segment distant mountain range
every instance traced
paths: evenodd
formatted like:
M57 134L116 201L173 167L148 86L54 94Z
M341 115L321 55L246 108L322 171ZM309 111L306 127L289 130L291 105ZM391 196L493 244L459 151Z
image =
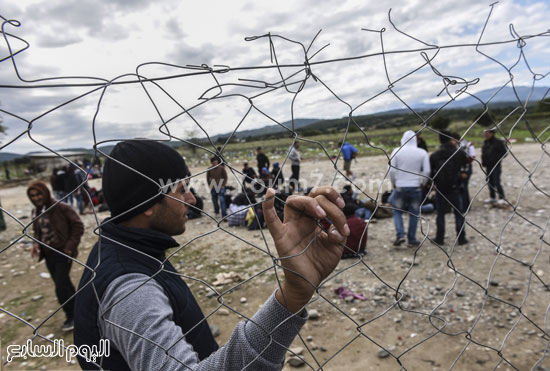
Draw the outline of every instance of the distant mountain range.
M266 135L285 132L288 130L284 128L292 129L292 121L288 121L281 123L281 125L267 125L262 127L258 129L242 130L235 133L234 137L240 139L262 135ZM320 119L306 118L300 119L294 119L294 130L299 129L306 127L311 124L320 121ZM231 132L223 134L219 134L211 137L213 141L219 138L223 138L227 137L233 133Z
M0 162L8 162L13 160L25 156L23 155L14 153L4 152L0 152Z
M550 87L537 87L532 90L529 86L521 86L514 89L510 87L506 87L501 90L497 88L483 90L475 94L480 100L486 102L490 99L489 107L518 106L518 96L522 105L529 96L529 103L534 104L544 98L550 98ZM257 129L238 131L233 137L240 139L259 136L263 136L271 134L282 133L286 131L284 127L291 129L292 125L292 121L287 121L282 123L283 126L270 124ZM299 129L306 130L311 127L316 129L326 127L335 119L326 119L302 118L294 120L294 130ZM482 108L481 104L476 98L463 94L464 98L455 101L446 106L446 109L463 109L468 108L477 109ZM372 114L372 116L406 114L410 114L409 109L394 109ZM13 160L25 156L20 154L5 152L0 152L0 163ZM421 103L412 106L415 110L419 111L436 109L441 107L442 103L432 104L425 104ZM212 141L227 137L233 133L229 132L224 134L219 134L211 137ZM103 152L108 153L112 150L113 145L108 145L100 148ZM92 154L93 150L77 148L63 150L76 151L86 151ZM178 146L181 144L174 141L173 146ZM322 124L326 121L325 125Z
M491 100L490 105L494 103L501 103L506 102L518 104L518 96L522 105L529 97L529 102L535 103L545 98L550 98L549 87L535 87L532 91L532 87L522 86L514 88L506 87L499 91L499 88L487 89L479 92L474 95L484 102ZM471 108L482 107L482 104L475 98L464 93L460 96L461 98L451 103L446 107L450 108ZM415 109L431 109L440 107L442 104L419 104L414 106Z

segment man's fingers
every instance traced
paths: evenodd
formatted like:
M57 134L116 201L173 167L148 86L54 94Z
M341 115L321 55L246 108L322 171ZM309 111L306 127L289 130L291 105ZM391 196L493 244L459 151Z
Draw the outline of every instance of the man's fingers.
M346 237L342 236L338 231L334 225L329 226L328 235L328 239L333 242L337 244L345 244L346 240Z
M343 208L345 205L345 203L341 196L339 192L332 187L328 186L324 186L322 187L316 187L311 190L308 196L314 198L320 195L325 197L340 208Z
M335 226L340 235L345 237L349 236L350 232L349 226L347 225L346 218L342 211L336 205L323 195L318 195L320 196L315 197L321 208L325 211L327 215L327 219Z
M285 208L285 222L287 219L287 215L293 212L298 214L301 212L315 219L322 219L328 216L327 215L326 211L321 207L316 199L305 196L290 196L287 200Z
M275 198L275 191L271 188L269 188L266 193L262 206L264 217L264 219L271 234L274 239L277 239L282 232L283 225L279 218L277 214L274 206Z

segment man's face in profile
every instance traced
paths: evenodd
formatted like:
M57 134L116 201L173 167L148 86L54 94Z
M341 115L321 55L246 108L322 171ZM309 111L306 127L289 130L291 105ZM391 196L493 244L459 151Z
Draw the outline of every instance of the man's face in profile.
M196 200L189 188L188 182L181 182L180 181L175 191L166 193L166 195L160 202L155 205L150 224L150 228L166 234L172 236L183 234L185 231L189 206L184 203L194 205Z

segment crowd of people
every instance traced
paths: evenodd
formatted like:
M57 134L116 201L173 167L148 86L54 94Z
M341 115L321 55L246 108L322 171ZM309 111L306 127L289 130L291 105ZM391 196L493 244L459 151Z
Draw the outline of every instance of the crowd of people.
M284 345L288 347L308 316L304 307L313 293L313 287L332 271L340 259L365 257L368 225L380 218L393 218L396 236L393 244L418 247L417 229L419 215L436 211L435 243L443 246L445 239L445 213L454 212L458 246L467 243L464 216L471 207L468 186L476 156L474 145L453 132L441 131L439 135L440 147L431 154L419 133L406 130L401 139L401 145L391 153L389 175L393 189L385 193L379 201L361 199L350 183L339 192L331 187L308 188L304 191L300 185L300 144L296 141L289 149L291 176L286 180L278 162L271 163L261 147L257 148L257 171L245 161L242 171L242 181L237 189L228 185L228 173L220 152L212 157L206 175L215 215L231 226L253 229L268 228L280 255L296 257L279 261L285 269L285 284L275 291L253 318L254 327L248 321L240 322L225 347L219 348L194 297L165 257L165 250L179 245L172 237L184 233L186 221L204 216L204 200L188 183L191 174L182 156L166 145L153 141L123 141L116 145L105 165L100 192L88 186L84 163L54 169L50 178L53 197L44 182L36 181L29 185L26 193L33 205L33 246L30 255L44 260L54 282L56 296L66 315L63 330L75 330L75 344L96 346L101 338L110 339L115 348L102 365L112 369L149 369L164 362L176 367L178 362L224 367L255 363L262 369L277 369L284 358ZM101 261L99 265L99 242L92 250L86 264L95 270L84 270L77 294L68 275L85 227L73 206L73 197L80 215L98 203L108 205L111 216L102 222ZM507 152L506 144L495 136L495 130L485 130L481 164L485 169L490 196L487 202L506 203L501 183L502 161ZM349 143L339 142L346 178L352 180L351 161L357 157L357 149ZM164 181L182 180L176 187L160 194L157 186L143 176ZM89 361L79 358L82 368L95 368ZM237 346L243 356L236 357L230 349ZM406 214L409 219L407 232L402 221ZM173 349L168 359L164 349ZM264 334L272 329L271 338ZM128 295L137 290L140 295Z
M420 132L406 131L402 136L400 145L391 152L389 176L393 189L385 193L379 203L368 199L360 200L351 183L344 186L340 194L346 205L344 211L347 217L358 218L362 223L355 221L348 223L353 226L348 243L349 253L344 252L342 258L353 257L365 253L366 226L380 218L393 217L395 228L394 246L405 244L410 247L418 247L420 243L417 234L419 216L436 212L436 233L432 241L439 245L445 244L445 215L451 211L454 215L457 244L462 245L468 243L464 226L464 216L470 207L469 181L474 169L473 165L476 158L476 150L472 143L458 134L444 130L439 133L440 147L428 155L428 147ZM222 197L223 191L215 190L220 177L215 174L223 174L221 185L227 181L227 172L213 157L211 169L207 172L208 184L211 188L215 214L219 215L218 198L229 212L229 226L247 226L251 228L262 227L261 210L255 210L256 198L263 196L268 188L276 189L278 198L285 200L288 196L302 191L299 182L299 142L290 146L288 157L291 163L292 174L287 184L277 161L269 171L270 160L261 147L257 148L257 172L246 161L242 169L243 179L240 192L234 197ZM485 139L482 149L482 165L485 171L490 196L485 203L506 203L501 182L501 162L507 151L503 141L495 137L495 129L484 130ZM350 180L356 179L350 165L359 151L348 142L339 142L338 147L342 154L344 175ZM404 215L408 215L408 229L403 224ZM228 213L222 208L222 218Z
M406 242L411 247L417 247L420 243L416 236L418 218L421 212L425 214L435 209L436 213L436 234L433 242L439 245L445 244L445 213L452 211L455 217L455 227L458 245L463 245L468 243L464 226L466 214L471 206L468 188L476 153L474 146L470 141L461 138L459 134L444 130L439 133L440 148L428 156L426 143L412 131L405 132L401 140L401 145L392 152L390 164L390 175L393 191L390 197L393 210L396 235L394 245L398 246ZM501 183L501 163L507 151L504 141L495 137L496 129L486 129L484 133L485 139L482 149L482 159L481 163L485 171L490 197L484 202L506 204ZM406 238L403 222L403 212L409 214L409 223ZM500 200L494 199L497 191Z
M71 205L75 204L79 211L80 216L86 213L93 213L93 208L97 205L101 211L106 210L106 205L104 205L102 191L88 185L88 179L101 178L101 162L97 157L93 164L87 159L76 161L76 165L71 163L61 167L54 167L50 176L50 185L55 198Z

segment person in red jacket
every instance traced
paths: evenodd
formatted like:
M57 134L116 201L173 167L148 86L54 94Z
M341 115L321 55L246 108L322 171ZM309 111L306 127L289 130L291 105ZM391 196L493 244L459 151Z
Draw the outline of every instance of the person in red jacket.
M55 285L56 296L66 315L66 320L63 326L63 331L69 331L73 329L74 298L75 290L69 275L72 263L71 258L76 258L78 253L78 247L84 228L82 221L70 205L61 202L52 207L56 201L51 195L49 190L43 182L37 181L30 184L27 190L27 195L35 207L32 212L34 237L35 241L31 251L31 258L39 256L39 261L45 258L47 268L50 273Z
M357 208L355 204L348 203L343 207L343 212L346 217L347 223L350 229L350 234L347 239L346 248L344 248L342 255L342 259L351 258L355 258L359 255L366 255L366 247L367 233L365 221L359 217L355 215Z

